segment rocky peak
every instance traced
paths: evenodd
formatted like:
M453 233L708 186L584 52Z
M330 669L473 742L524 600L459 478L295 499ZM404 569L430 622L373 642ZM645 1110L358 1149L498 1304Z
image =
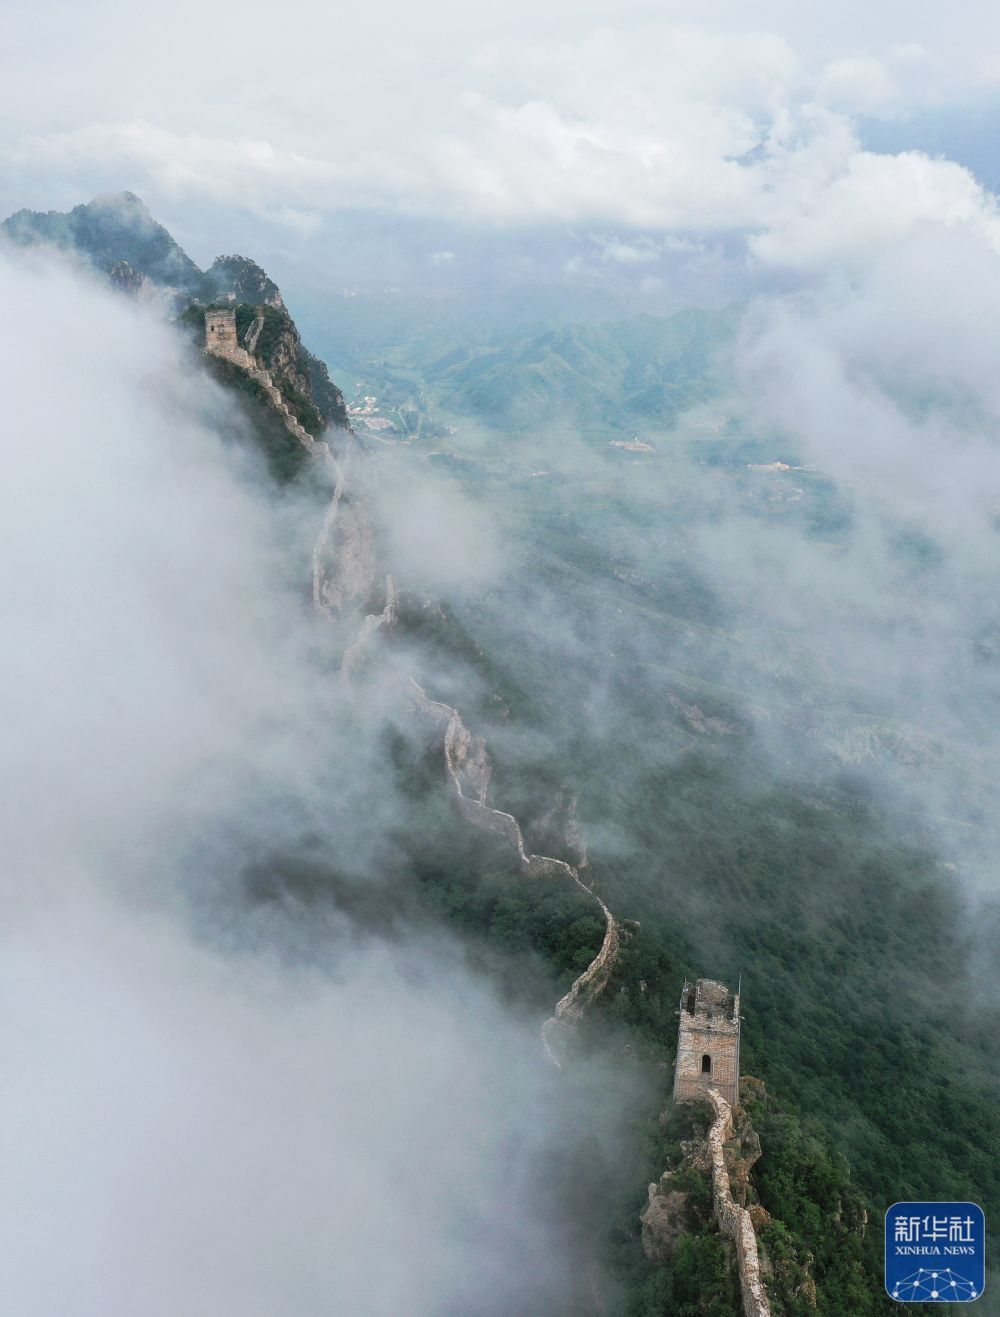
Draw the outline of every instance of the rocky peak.
M157 224L145 203L135 194L128 190L117 193L102 194L86 205L76 208L95 212L106 212L114 215L119 222L151 226Z
M22 210L9 217L0 227L7 238L20 245L46 244L78 253L105 274L123 261L139 274L158 284L195 294L201 290L204 275L134 193L124 192L100 196L67 212Z
M125 260L120 260L113 265L108 273L112 285L121 291L134 295L139 293L145 282L145 276L140 272L136 270Z
M211 294L215 298L230 295L238 302L284 310L284 303L279 289L262 268L252 259L235 254L217 257L204 276Z

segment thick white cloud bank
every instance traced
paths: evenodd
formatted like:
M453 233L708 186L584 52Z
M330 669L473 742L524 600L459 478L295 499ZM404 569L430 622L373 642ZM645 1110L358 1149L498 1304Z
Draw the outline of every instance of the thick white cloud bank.
M101 906L94 897L43 911L3 933L0 1016L6 1044L2 1117L0 1219L7 1244L0 1267L0 1300L6 1310L32 1317L144 1314L358 1314L560 1311L556 1288L565 1261L537 1216L533 1165L549 1130L527 1038L458 973L406 980L399 956L370 952L346 953L337 976L292 976L257 957L235 964L195 949L171 927Z
M0 151L11 181L0 197L8 206L62 203L127 185L162 212L198 201L241 208L288 230L291 242L322 229L324 215L345 207L502 223L590 223L759 235L752 252L760 262L801 267L933 221L956 222L985 204L965 171L925 157L867 155L853 132L858 114L896 115L1000 94L1000 23L994 6L975 2L960 17L942 0L927 5L791 4L624 4L609 21L606 6L562 4L505 6L502 17L486 7L403 6L392 0L359 10L306 3L175 6L166 25L157 12L122 23L113 6L94 12L49 0L38 6L16 5L10 18L0 106Z
M226 403L184 360L178 339L134 306L54 268L16 268L0 263L5 373L0 597L6 628L0 668L5 793L0 808L0 1028L6 1043L0 1114L0 1309L27 1317L196 1314L557 1312L572 1302L574 1254L546 1223L545 1153L572 1146L558 1131L568 1090L553 1098L534 1024L509 1017L453 950L419 935L393 942L355 928L330 908L296 931L294 916L241 912L236 875L244 859L308 826L348 870L365 866L364 836L345 821L364 812L364 826L379 832L380 767L355 730L349 759L336 731L340 684L310 660L314 637L298 581L289 581L289 526L256 489L251 469L215 435Z

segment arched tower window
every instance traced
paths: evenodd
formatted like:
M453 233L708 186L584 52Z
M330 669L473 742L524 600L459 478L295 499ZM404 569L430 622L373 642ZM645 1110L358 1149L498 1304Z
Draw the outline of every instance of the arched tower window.
M701 1070L703 1074L711 1074L711 1058L708 1054L704 1054L702 1058Z

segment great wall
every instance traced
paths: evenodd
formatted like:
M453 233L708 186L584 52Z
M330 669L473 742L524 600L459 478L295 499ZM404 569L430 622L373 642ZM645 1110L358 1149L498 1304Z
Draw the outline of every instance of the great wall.
M501 836L514 849L521 874L534 878L557 877L569 878L579 890L599 905L605 925L605 932L601 947L587 968L579 975L556 1005L553 1013L542 1027L542 1039L549 1059L560 1069L562 1064L558 1056L560 1036L581 1017L587 1004L602 992L612 972L624 932L602 898L581 878L579 869L560 859L527 852L521 826L513 815L491 807L486 800L492 773L484 741L470 733L456 710L445 704L429 699L424 690L410 677L414 708L441 730L446 773L453 797L461 815L473 826ZM471 796L466 793L465 784L475 793Z
M206 312L205 329L205 349L208 354L224 359L239 367L262 387L272 406L278 413L287 429L308 451L315 453L324 449L329 453L328 445L323 441L318 441L303 427L286 401L271 374L253 354L258 342L264 322L263 317L257 316L249 327L242 347L239 342L234 309L210 309Z
M601 946L587 968L575 979L542 1026L541 1037L547 1058L561 1070L560 1046L589 1005L607 986L623 940L629 935L580 871L589 868L585 846L572 820L565 829L565 842L577 852L578 865L556 858L528 852L520 823L514 815L492 807L487 801L492 771L484 740L469 732L456 708L431 699L412 677L403 679L412 709L438 730L447 782L458 812L472 826L502 837L516 853L520 873L532 878L566 878L599 907L606 928ZM296 419L267 370L253 357L262 322L259 317L249 326L244 347L239 346L233 310L206 312L206 351L230 361L260 383L291 434L333 473L334 488L312 551L312 591L314 611L332 621L370 595L377 576L372 527L360 499L351 501L347 479L357 457L351 430L345 450L337 459L326 442L314 439ZM749 1212L733 1200L724 1146L732 1131L732 1107L716 1090L706 1090L716 1114L707 1139L710 1155L714 1212L721 1234L733 1243L744 1317L770 1317L771 1312L763 1282L757 1240ZM398 592L392 576L385 576L385 604L379 612L366 614L354 639L343 649L340 678L348 686L356 667L378 632L391 630L398 618ZM603 1311L594 1282L595 1305Z
M731 1190L730 1177L725 1158L725 1145L732 1132L732 1108L718 1091L710 1089L707 1095L714 1108L716 1115L707 1137L712 1169L713 1208L721 1233L734 1243L744 1317L771 1317L771 1311L763 1281L757 1239L749 1211L734 1200Z
M541 1032L547 1055L558 1068L559 1037L581 1017L587 1003L603 991L614 966L624 932L603 900L580 875L588 865L585 848L570 821L567 842L577 850L579 864L527 852L522 829L516 817L486 803L492 773L484 741L471 735L455 708L430 699L414 679L405 679L412 708L439 729L447 782L459 812L471 825L503 837L515 851L520 871L528 877L565 877L599 907L606 929L598 954L559 1000ZM361 499L349 504L348 476L357 457L351 441L339 462L323 444L335 474L335 485L312 552L312 592L315 611L331 619L370 595L376 575L372 530ZM398 617L398 593L392 575L385 577L385 603L380 612L366 614L353 641L344 649L339 672L347 685L361 657L378 631L391 629Z

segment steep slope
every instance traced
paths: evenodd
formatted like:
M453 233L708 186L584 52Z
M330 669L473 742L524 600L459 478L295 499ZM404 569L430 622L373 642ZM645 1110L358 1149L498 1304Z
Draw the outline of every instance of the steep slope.
M253 332L253 351L275 377L285 397L292 405L305 428L315 435L326 425L345 427L348 422L343 396L330 379L326 365L305 348L293 319L284 306L280 293L270 280L264 275L256 290L262 296L260 301L241 298L236 308L237 327L242 341Z

